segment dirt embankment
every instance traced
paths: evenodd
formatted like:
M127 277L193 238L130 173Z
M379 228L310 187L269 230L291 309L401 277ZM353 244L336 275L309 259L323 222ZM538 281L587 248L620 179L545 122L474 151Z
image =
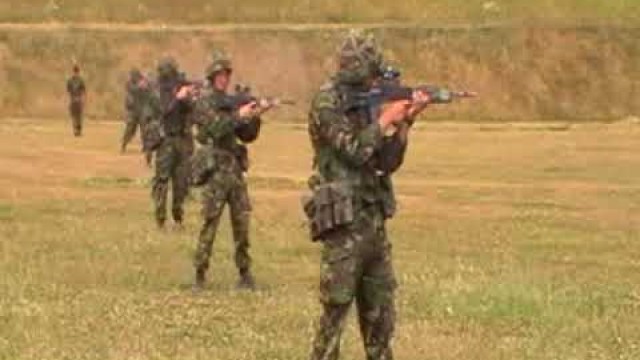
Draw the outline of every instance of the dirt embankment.
M536 27L518 28L513 26L428 28L392 26L377 29L390 58L401 67L407 82L426 82L476 90L482 94L481 98L468 103L440 108L432 112L432 118L490 120L570 119L575 120L613 119L640 114L640 27ZM224 47L233 54L238 81L248 82L259 92L297 98L299 106L279 112L277 116L290 120L305 117L309 97L331 72L335 46L344 29L340 26L266 27L156 28L148 26L119 31L98 27L51 27L0 27L0 115L55 117L65 116L64 82L72 61L77 60L82 66L90 91L88 112L90 117L113 118L122 116L122 90L128 69L134 65L150 70L162 54L174 54L190 77L200 77L211 49L216 46Z

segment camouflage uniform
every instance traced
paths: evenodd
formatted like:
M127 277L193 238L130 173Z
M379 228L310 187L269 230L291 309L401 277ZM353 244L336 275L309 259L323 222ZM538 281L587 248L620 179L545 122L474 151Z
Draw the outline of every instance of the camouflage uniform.
M125 86L126 93L125 98L125 107L127 115L124 131L121 144L121 150L124 154L126 147L135 135L136 132L139 126L142 140L142 130L143 125L142 121L143 99L143 90L140 86L143 77L140 71L134 68L130 73L130 77Z
M175 222L181 224L183 220L183 204L187 193L190 150L192 146L192 139L190 123L188 117L191 110L191 103L187 100L179 100L175 98L175 93L183 83L182 78L173 59L163 59L158 68L157 94L161 115L159 120L160 128L163 138L161 142L154 150L156 154L155 165L155 175L152 181L152 196L155 206L155 217L158 224L161 228L166 220L166 211L169 186L170 181L172 188L172 215Z
M80 75L77 68L74 68L74 73L68 80L66 86L70 101L69 102L69 110L72 120L73 130L75 136L81 136L82 133L84 102L84 98L86 91L86 89L84 81Z
M195 105L194 120L198 127L197 141L203 145L196 156L211 164L208 175L199 181L203 184L202 200L203 204L202 214L203 222L194 259L194 265L196 269L196 287L202 287L204 280L204 275L208 268L214 240L225 204L229 205L231 222L235 247L235 262L240 275L239 287L252 288L254 284L250 271L251 259L249 253L249 226L251 206L244 174L248 168L248 158L246 144L255 141L259 134L261 122L260 117L240 118L236 113L236 109L228 108L228 96L225 92L212 88L207 90ZM211 79L218 71L231 71L231 64L224 53L214 53L213 63L207 68L207 77Z
M399 137L384 137L376 119L371 119L368 109L351 105L349 93L369 91L364 81L379 58L375 45L370 38L354 33L347 38L341 49L341 69L335 77L317 93L312 103L309 120L309 132L314 152L314 173L309 182L313 195L304 206L312 226L312 238L323 244L320 275L320 299L323 306L323 312L313 344L311 360L338 359L341 334L349 307L355 299L359 323L367 360L392 360L391 341L395 323L394 292L396 285L391 258L391 244L386 234L385 221L395 213L395 202L390 174L400 165L404 150Z

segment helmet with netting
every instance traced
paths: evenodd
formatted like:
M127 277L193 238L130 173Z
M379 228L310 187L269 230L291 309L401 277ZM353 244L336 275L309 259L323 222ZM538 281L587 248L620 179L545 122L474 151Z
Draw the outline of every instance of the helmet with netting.
M232 63L230 58L227 53L219 49L215 49L212 53L210 60L210 63L207 67L205 71L205 77L209 78L222 71L232 71Z

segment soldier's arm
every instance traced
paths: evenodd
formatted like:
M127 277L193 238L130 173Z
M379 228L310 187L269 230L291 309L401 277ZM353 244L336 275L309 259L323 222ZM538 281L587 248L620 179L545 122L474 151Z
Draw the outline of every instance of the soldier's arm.
M258 138L261 127L261 119L259 116L255 116L246 119L240 118L236 120L235 134L242 142L249 143L254 141Z
M315 128L319 133L318 135L328 143L343 158L357 165L361 165L369 161L382 142L382 132L378 122L374 122L363 129L358 131L354 127L342 113L335 99L329 93L320 93L314 101L313 106L316 121Z
M391 174L401 167L403 163L408 144L408 133L410 125L406 122L398 125L397 130L392 136L384 137L381 146L377 152L377 162L376 167L380 170L387 174Z
M184 116L189 115L193 110L195 106L194 102L188 98L174 98L170 103L167 108L164 112L164 116L170 117L177 113L178 114Z

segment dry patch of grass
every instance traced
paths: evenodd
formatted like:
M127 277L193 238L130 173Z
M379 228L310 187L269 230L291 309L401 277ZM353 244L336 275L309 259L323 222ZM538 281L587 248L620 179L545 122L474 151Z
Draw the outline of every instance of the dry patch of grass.
M437 106L431 119L521 120L542 119L562 119L583 121L620 119L640 113L640 97L637 90L640 29L635 27L576 27L566 28L523 27L519 28L388 28L380 27L375 30L385 47L387 57L401 67L408 84L429 83L459 89L471 89L480 92L481 98L449 106ZM107 32L88 29L0 31L0 114L7 116L42 117L65 117L67 112L64 84L74 58L82 65L89 91L87 114L89 118L123 118L123 91L128 71L133 65L152 72L158 59L164 54L174 55L190 78L201 78L212 47L224 47L232 54L235 68L234 81L249 83L258 94L281 96L297 100L298 105L277 110L276 120L289 122L306 116L309 99L334 69L335 47L344 31L335 29L290 31L254 28L207 31L135 31ZM556 131L566 130L562 124Z
M68 123L56 120L0 120L0 165L0 359L130 359L305 359L318 309L316 295L319 249L307 240L298 199L309 171L310 153L305 133L298 126L267 124L259 142L252 146L253 169L249 176L255 211L252 226L253 253L260 290L250 294L235 291L230 230L226 218L216 241L211 281L205 293L194 297L189 290L192 253L199 224L197 190L187 207L186 229L157 232L153 226L147 183L150 174L138 153L117 154L120 123L88 122L86 138L72 139ZM427 124L414 132L406 164L396 177L401 211L389 225L400 287L397 301L399 316L395 346L399 359L634 359L640 356L640 237L640 195L637 126L605 125L573 126L561 132L539 125L493 127L494 131L460 124ZM345 331L345 358L363 358L353 319Z

